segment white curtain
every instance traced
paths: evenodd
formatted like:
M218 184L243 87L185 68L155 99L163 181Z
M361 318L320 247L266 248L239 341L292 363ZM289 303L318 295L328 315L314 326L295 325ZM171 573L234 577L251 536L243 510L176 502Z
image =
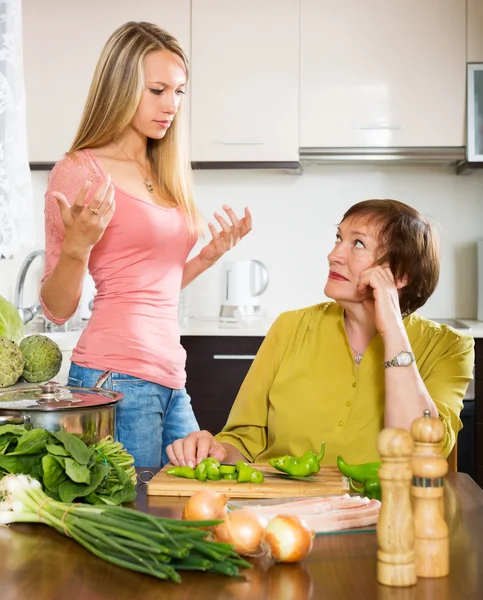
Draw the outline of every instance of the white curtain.
M28 161L22 50L22 33L21 0L0 0L0 257L10 257L24 245L32 244L33 237L33 214L30 170Z

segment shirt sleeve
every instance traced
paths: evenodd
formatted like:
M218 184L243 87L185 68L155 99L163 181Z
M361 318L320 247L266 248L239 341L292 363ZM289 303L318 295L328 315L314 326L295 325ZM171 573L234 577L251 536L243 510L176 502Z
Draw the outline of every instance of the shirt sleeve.
M87 165L74 155L67 155L55 165L49 177L45 199L44 215L45 219L45 250L44 271L42 279L42 283L51 275L59 259L65 234L64 226L58 204L52 192L62 192L71 204L87 179L93 181L93 174L89 172ZM63 324L74 315L61 319L54 317L45 304L40 293L40 301L44 314L48 319L57 324Z
M231 410L226 424L221 433L215 436L218 442L225 442L231 444L252 462L266 448L267 440L269 393L278 370L288 341L287 319L288 313L279 316L273 324L263 342L241 386Z
M461 336L457 335L447 349L440 357L427 378L423 380L428 392L439 411L439 417L445 428L445 435L442 442L442 451L444 458L448 457L455 444L458 432L463 427L460 418L460 414L463 407L463 399L469 383L473 377L474 353L474 339L469 336Z

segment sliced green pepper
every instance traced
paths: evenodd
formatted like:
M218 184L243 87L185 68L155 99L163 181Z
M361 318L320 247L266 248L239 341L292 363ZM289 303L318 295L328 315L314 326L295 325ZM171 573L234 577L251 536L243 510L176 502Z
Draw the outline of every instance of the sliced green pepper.
M348 464L343 460L341 456L338 456L337 461L337 465L341 473L347 477L357 482L362 483L366 480L373 477L377 477L378 471L381 464L380 462L364 463L356 465Z
M236 464L237 473L238 473L237 481L240 483L245 483L250 481L250 476L253 469L246 463L242 461L238 461Z
M229 480L236 481L238 476L237 473L225 473L222 475L222 479L225 480Z
M320 469L320 463L325 453L325 442L322 442L320 454L317 454L311 450L307 451L303 456L299 457L290 456L288 455L276 458L273 458L268 461L271 466L290 475L300 477L306 477L318 472Z
M219 470L219 466L217 466L214 464L210 464L206 466L207 479L214 481L218 481L221 479L221 475Z
M220 463L216 458L212 457L207 457L200 462L200 464L202 463L206 465L207 466L215 466L219 468L220 467Z
M166 470L166 474L190 479L194 479L196 478L194 469L188 466L181 466L179 467L173 467Z
M219 470L222 475L227 474L236 474L236 466L232 465L222 465L224 464L220 465Z
M196 466L195 471L195 476L199 481L204 482L207 480L207 468L205 463L201 462Z
M264 476L262 472L258 470L254 469L252 469L252 471L250 475L250 483L262 483L264 480Z

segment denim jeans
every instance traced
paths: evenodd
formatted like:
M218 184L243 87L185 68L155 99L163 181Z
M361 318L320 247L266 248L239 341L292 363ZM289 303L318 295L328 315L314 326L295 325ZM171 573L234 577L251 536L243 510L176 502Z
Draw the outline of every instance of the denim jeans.
M166 447L177 439L184 437L192 431L198 431L199 427L193 412L190 398L185 389L176 390L125 374L112 372L101 387L121 393L125 396L117 403L115 436L134 458L136 467L160 467L167 463ZM103 370L91 369L71 363L69 374L68 385L83 387L94 387Z

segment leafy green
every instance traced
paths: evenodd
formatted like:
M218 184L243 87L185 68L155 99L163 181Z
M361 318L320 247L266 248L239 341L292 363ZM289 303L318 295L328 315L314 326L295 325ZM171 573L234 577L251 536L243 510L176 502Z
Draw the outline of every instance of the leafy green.
M67 480L60 484L59 489L59 495L62 502L71 503L75 498L87 496L97 488L105 476L109 473L110 467L102 464L95 464L91 472L91 483L87 484L77 483Z
M19 343L25 334L25 327L17 309L13 304L7 301L4 297L0 296L0 337L5 337L10 340Z
M84 442L77 437L63 430L60 430L53 433L52 435L59 440L70 455L73 458L81 465L86 465L91 457L92 451L88 448Z
M45 447L47 451L51 454L58 456L62 456L65 457L70 456L63 446L55 444L46 444Z
M45 448L46 443L49 439L51 435L49 432L41 428L36 428L26 432L19 440L18 444L14 452L9 453L13 455L36 454Z
M85 466L78 463L72 459L65 457L65 472L70 479L75 482L80 483L90 484L91 480L91 473L89 469Z
M43 481L45 487L52 492L57 492L60 484L67 479L66 471L55 457L48 454L42 457L42 465L44 474Z

